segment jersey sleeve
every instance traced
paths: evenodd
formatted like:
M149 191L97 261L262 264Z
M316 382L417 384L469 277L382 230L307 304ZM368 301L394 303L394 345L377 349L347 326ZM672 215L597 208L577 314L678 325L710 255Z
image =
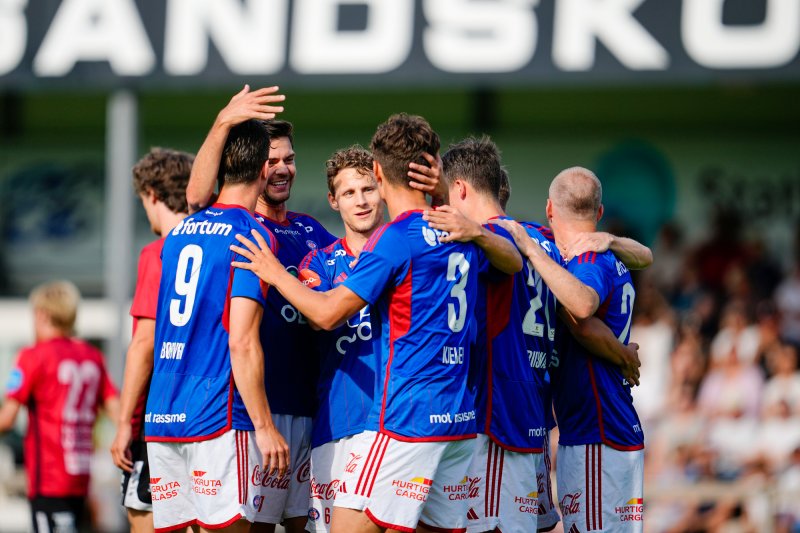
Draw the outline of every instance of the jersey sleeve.
M6 386L6 397L17 401L23 405L28 405L31 397L36 386L36 382L39 368L39 358L36 357L34 351L30 349L25 349L20 352L16 363L9 376Z
M230 290L230 298L241 297L249 298L254 300L263 306L265 305L268 286L257 275L250 271L245 269L235 268L233 271ZM272 232L262 225L254 225L255 229L259 232L268 244L270 250L273 254L277 254L277 242ZM247 262L247 258L234 253L234 261Z
M372 304L376 302L387 285L399 285L407 273L410 263L410 256L407 239L397 233L391 225L386 230L377 232L373 235L364 247L352 274L342 283L368 303Z
M151 246L146 246L141 252L139 258L137 278L134 296L130 312L130 315L135 318L140 318L155 319L158 300L158 293L160 282L162 266L161 260L156 250Z
M577 257L573 258L566 268L582 282L596 291L599 297L600 302L604 302L613 288L612 283L602 266L594 261L597 256L594 252L588 252Z
M328 271L325 267L324 262L324 256L317 250L311 250L301 262L298 268L298 279L305 285L318 291L323 292L330 290L333 286L333 282L328 275Z
M488 275L487 279L491 282L497 282L506 279L508 275L492 266L486 254L482 248L476 246L479 258L478 269L479 274ZM488 230L508 240L516 247L513 237L501 226L490 222L483 225Z

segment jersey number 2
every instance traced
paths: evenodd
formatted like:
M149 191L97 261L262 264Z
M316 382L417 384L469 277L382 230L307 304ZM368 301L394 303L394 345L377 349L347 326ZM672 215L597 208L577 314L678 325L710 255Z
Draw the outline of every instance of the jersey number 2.
M189 244L181 250L178 260L175 281L175 291L178 295L183 297L183 301L177 297L170 301L170 321L174 326L179 327L186 325L189 321L192 314L203 256L202 248L197 245Z
M100 371L97 365L90 361L78 362L67 359L60 363L57 370L59 383L70 387L69 388L63 410L63 421L72 423L81 422L92 423L95 418L96 397L100 379Z

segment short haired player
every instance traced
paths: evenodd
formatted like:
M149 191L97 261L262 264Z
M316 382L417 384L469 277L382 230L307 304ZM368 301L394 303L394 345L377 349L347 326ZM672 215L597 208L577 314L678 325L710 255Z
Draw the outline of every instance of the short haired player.
M437 154L440 139L423 118L399 113L379 126L371 142L376 180L392 221L375 233L363 249L355 269L343 284L325 293L313 292L286 273L257 236L258 246L242 237L245 248L235 248L252 262L235 264L254 271L270 282L315 323L327 329L335 327L370 302L378 358L376 395L363 433L359 435L353 452L359 457L342 482L347 486L336 496L332 531L381 531L391 528L403 531L441 529L462 530L466 524L466 501L447 498L465 476L474 444L474 399L468 385L469 347L475 333L470 302L475 300L476 276L470 265L478 265L478 247L471 243L451 242L448 236L431 228L422 218L422 211L428 207L424 194L408 186L406 175L410 161L421 161L421 153ZM483 230L470 238L485 249L496 265L513 273L521 268L520 256L507 240Z

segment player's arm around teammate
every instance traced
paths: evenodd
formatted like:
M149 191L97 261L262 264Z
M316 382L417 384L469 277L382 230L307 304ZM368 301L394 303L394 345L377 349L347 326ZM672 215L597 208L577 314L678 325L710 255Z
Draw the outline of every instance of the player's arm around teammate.
M583 283L567 270L553 261L537 243L530 239L524 229L519 223L500 219L497 223L508 231L513 237L523 255L530 261L561 304L559 314L579 341L594 353L619 366L631 383L638 384L639 371L638 344L625 345L620 342L609 328L594 316L600 302L597 292Z
M342 284L327 292L318 292L306 286L285 269L269 248L268 244L258 232L253 231L251 236L255 243L243 236L237 234L237 238L245 247L231 246L231 250L245 257L251 262L233 262L232 266L252 271L262 280L276 289L309 320L325 330L333 330L368 303Z
M650 248L631 238L616 236L607 232L586 232L578 235L567 247L565 261L569 262L573 258L587 252L602 253L610 249L630 270L640 270L649 267L653 262L653 255Z
M285 95L275 94L279 89L276 85L251 91L249 85L245 85L241 91L232 97L229 103L219 113L198 153L193 166L190 180L186 190L186 194L190 213L193 213L209 205L213 196L221 156L228 134L233 127L250 119L269 120L275 118L276 114L283 111L283 107L271 105L284 101Z
M440 238L440 242L473 242L482 249L492 266L507 274L513 274L522 270L522 259L518 250L506 239L489 230L477 221L469 219L452 206L446 205L435 209L425 211L423 218L434 228L448 232L446 236Z

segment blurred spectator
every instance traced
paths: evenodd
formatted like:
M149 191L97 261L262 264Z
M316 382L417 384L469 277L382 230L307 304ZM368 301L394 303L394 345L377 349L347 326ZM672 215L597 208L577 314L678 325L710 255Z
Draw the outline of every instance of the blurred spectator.
M640 386L633 388L632 392L637 411L646 429L649 421L656 418L663 412L670 379L670 354L674 345L675 328L672 313L663 296L650 281L644 280L638 286L634 320L631 332L631 341L639 344L639 357L642 364L641 369Z
M764 388L762 412L763 416L767 418L779 415L786 409L788 416L800 417L800 373L798 367L797 348L790 344L780 344L771 350L767 355L766 363L772 376L767 382Z
M748 322L747 309L743 301L737 300L726 305L722 314L720 331L714 336L710 349L712 367L717 366L722 361L730 359L731 352L735 352L735 358L746 365L755 362L760 342L760 335L757 327Z
M798 263L793 270L776 289L774 298L781 315L781 335L784 339L792 342L796 344L800 344L800 263Z
M742 223L739 213L731 209L718 209L713 217L711 235L707 241L699 245L690 256L692 263L698 270L700 283L718 294L723 291L723 283L730 270L737 266L745 265L748 261L748 252L741 238L741 229Z
M766 300L759 303L756 309L757 322L757 326L759 334L759 346L757 350L756 360L767 378L775 373L767 362L768 354L782 346L780 335L780 329L778 312L774 304L771 300Z
M797 504L800 499L800 446L792 452L789 466L778 475L777 484L777 509L778 513L776 533L795 533L800 531L800 505Z
M759 414L761 392L763 387L763 378L759 369L753 364L751 354L742 356L737 344L731 343L727 353L720 351L701 386L699 400L699 406L702 413L710 418L718 417L737 418L743 416L749 418L756 418Z
M653 256L658 259L645 272L659 290L666 296L671 299L677 290L681 279L682 269L685 259L685 252L683 240L683 231L677 223L671 222L663 226L653 247Z

